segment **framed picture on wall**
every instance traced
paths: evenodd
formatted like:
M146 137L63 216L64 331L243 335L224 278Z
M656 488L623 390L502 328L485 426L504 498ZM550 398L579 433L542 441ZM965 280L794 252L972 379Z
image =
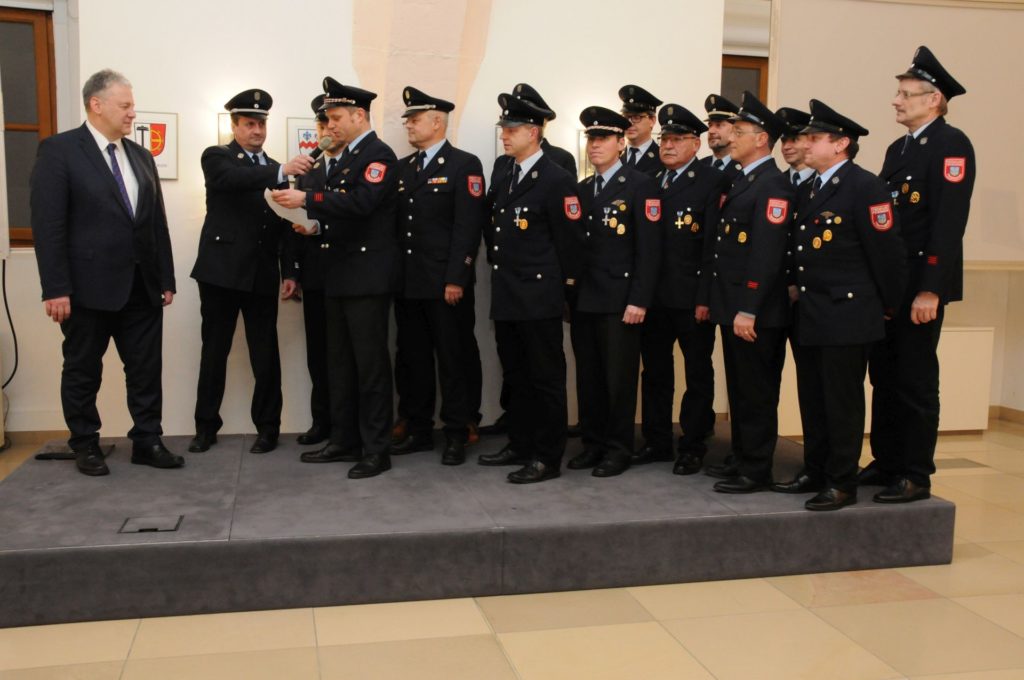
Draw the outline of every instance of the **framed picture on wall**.
M135 142L152 152L160 180L176 180L178 176L178 118L176 113L168 113L137 111L132 127L132 137Z
M318 147L318 138L315 119L309 118L287 118L287 131L288 147L287 158L293 158L301 153L307 155Z

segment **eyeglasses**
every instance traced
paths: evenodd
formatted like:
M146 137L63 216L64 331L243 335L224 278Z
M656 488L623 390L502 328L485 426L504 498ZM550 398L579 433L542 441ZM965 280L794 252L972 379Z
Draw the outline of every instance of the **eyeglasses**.
M643 120L648 117L649 114L634 114L625 116L630 123L635 123Z
M923 91L914 93L908 92L904 90L897 90L894 96L897 99L909 99L915 97L931 94L935 93L935 91Z
M764 132L764 130L756 129L743 129L734 127L731 134L741 136L747 134L758 134Z

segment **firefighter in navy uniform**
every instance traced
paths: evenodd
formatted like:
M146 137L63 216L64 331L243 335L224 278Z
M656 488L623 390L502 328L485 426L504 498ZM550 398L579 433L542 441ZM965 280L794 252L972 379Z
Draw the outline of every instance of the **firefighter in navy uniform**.
M477 462L483 465L524 465L507 476L511 483L535 483L558 477L566 440L566 365L563 349L562 319L567 301L573 294L578 277L583 246L580 228L582 213L574 178L546 157L540 146L544 122L552 112L506 93L497 97L502 113L499 121L505 153L514 159L512 170L489 191L491 220L483 227L491 273L491 312L504 379L508 390L509 445L496 453L480 455Z
M623 163L652 177L663 169L660 161L658 144L653 140L652 133L656 118L657 109L663 101L637 85L625 85L617 93L622 102L621 113L631 123L625 134L627 144L622 155Z
M744 92L740 109L734 118L731 157L742 166L724 201L716 231L710 311L713 322L721 328L732 426L734 459L707 470L708 474L725 478L714 485L714 490L723 493L750 493L769 489L778 425L777 409L790 308L785 270L788 237L794 189L771 156L772 148L785 129L785 124L750 92Z
M463 464L470 425L475 423L475 414L466 376L462 329L468 327L472 333L474 272L484 216L484 178L479 158L454 147L446 138L449 114L455 105L407 85L403 92L405 125L410 143L417 151L399 160L399 207L397 225L402 262L402 283L394 305L397 328L396 385L399 399L398 412L406 421L405 438L392 445L393 454L433 449L432 433L436 386L440 382L442 401L440 414L447 442L441 459L444 465Z
M926 46L920 46L909 69L896 76L900 85L893 101L897 122L907 127L909 132L888 147L880 176L889 185L907 252L910 279L899 309L887 326L885 341L872 352L868 367L873 387L871 448L874 461L859 475L860 484L887 486L873 500L890 503L913 501L930 497L930 476L935 471L934 454L939 418L939 367L936 351L946 304L962 299L963 257L962 239L966 229L976 172L974 150L966 134L945 122L948 100L967 91L949 74Z
M869 131L819 101L811 99L809 120L804 132L808 138L807 164L816 172L814 178L798 189L791 240L795 281L789 295L798 301L794 353L804 444L804 467L793 480L771 487L783 493L817 493L804 504L808 510L836 510L857 502L857 467L863 442L865 416L864 381L870 348L885 335L885 318L896 312L907 280L904 248L885 182L853 163L858 151L858 139Z
M288 208L304 207L310 219L318 221L312 237L318 239L324 252L331 410L331 433L328 445L319 450L301 453L301 460L312 463L357 462L348 472L349 479L373 477L391 468L390 445L393 415L392 369L388 343L388 329L392 294L396 289L398 269L398 249L395 228L398 183L397 160L393 152L372 130L368 111L376 93L343 84L328 76L323 81L329 135L346 141L339 166L329 177L326 190L283 190L273 192L274 200Z
M707 114L708 138L708 145L713 154L703 158L700 162L722 171L730 180L734 179L741 169L740 164L734 161L730 154L733 127L731 119L738 111L739 107L724 97L718 94L709 94L705 100L704 107Z
M776 115L786 123L787 128L780 140L780 150L788 166L786 172L790 181L796 188L805 182L814 174L814 170L807 165L805 161L806 150L808 142L808 135L804 132L810 120L810 114L791 107L784 107L776 110Z
M634 445L636 402L642 325L653 300L661 251L661 206L656 182L642 171L626 166L620 158L630 120L607 108L591 106L579 115L588 137L587 152L596 172L578 184L584 218L585 258L579 293L571 318L575 354L583 452L569 461L569 469L593 469L593 477L608 477L620 474L629 467Z
M713 237L718 221L720 198L728 192L730 182L722 172L696 160L701 134L708 129L694 114L678 104L665 104L658 114L662 132L660 154L666 169L655 178L660 189L663 240L661 261L653 308L649 309L643 326L641 347L643 368L641 379L643 446L632 459L634 464L673 460L672 435L672 411L674 384L674 344L678 342L685 361L685 389L679 415L682 437L678 442L679 456L673 471L685 476L700 470L706 449L705 439L714 431L714 371L712 360L716 328L709 320L709 289L712 273Z

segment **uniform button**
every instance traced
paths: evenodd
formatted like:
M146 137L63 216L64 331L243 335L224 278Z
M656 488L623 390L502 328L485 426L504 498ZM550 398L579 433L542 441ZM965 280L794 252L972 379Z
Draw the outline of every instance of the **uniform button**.
M591 235L589 231L587 233L586 231L586 236L589 237L591 236L589 235Z
M361 253L362 252L366 252L367 248L364 246L360 248Z
M718 259L719 255L717 253L714 255L715 259Z
M432 190L436 193L438 190L439 189L435 188Z
M217 236L215 237L215 241L219 241L221 237Z
M505 211L506 210L502 209L501 208L500 213L504 213Z
M847 292L849 293L847 295L848 299L852 299L854 296L855 295L851 292Z
M536 276L537 279L541 279L542 278L542 274L538 273Z
M498 270L498 265L496 264L494 265L493 266L493 270Z
M495 230L496 232L500 232L501 230L501 228L500 227L496 227Z
M493 248L494 251L497 251L499 249L498 245L494 245Z
M722 240L720 235L719 237L718 235L717 240L717 241L721 241Z
M697 275L700 275L701 274L701 270L698 270L697 273Z
M806 228L806 226L804 225L800 225L799 229L802 231L804 231Z
M625 278L628 278L629 276L629 272L626 272L624 275Z
M323 248L328 249L329 249L330 245L330 244L325 243L324 245L323 243Z
M791 251L787 251L787 256L791 256Z
M592 215L588 215L588 220L592 220L593 219Z
M412 237L412 233L411 232L407 232L407 237L411 238Z
M797 247L798 252L803 250L803 246L801 245ZM788 252L787 254L789 254Z
M725 222L724 218L721 218L720 221L720 223L724 223Z
M790 273L790 269L787 268L784 273L788 275Z
M798 267L798 271L802 272L804 271L804 267L802 265Z
M414 202L412 197L410 197L409 200L410 203L413 203Z
M923 251L919 251L918 256L922 256L924 255Z
M802 286L801 285L800 290L801 292L805 292L806 291L806 287Z
M268 227L266 225L262 225L262 228L265 229Z
M713 277L717 277L717 272L713 272Z
M413 219L413 216L412 215L408 215L408 219L411 220Z
M408 249L407 252L407 254L412 254L412 250L410 249Z

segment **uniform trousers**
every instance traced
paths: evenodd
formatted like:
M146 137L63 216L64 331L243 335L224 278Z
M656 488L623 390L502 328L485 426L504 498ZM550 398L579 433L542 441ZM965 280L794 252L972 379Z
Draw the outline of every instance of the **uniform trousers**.
M310 397L310 405L313 427L327 430L330 426L329 378L327 360L326 299L323 289L312 290L304 288L302 294L307 366L312 385Z

